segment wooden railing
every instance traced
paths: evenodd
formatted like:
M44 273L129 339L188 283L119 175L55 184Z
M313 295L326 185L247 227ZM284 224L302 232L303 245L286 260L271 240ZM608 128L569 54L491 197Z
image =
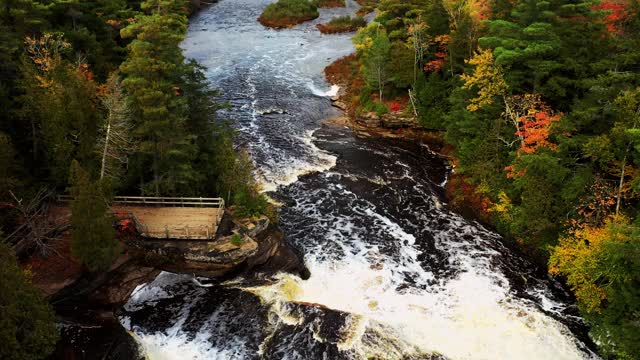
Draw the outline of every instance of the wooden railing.
M225 202L223 198L186 197L158 197L136 196L115 196L112 201L112 204L143 205L179 206L184 207L207 207L224 208ZM72 195L58 195L57 199L61 202L68 202L73 200Z

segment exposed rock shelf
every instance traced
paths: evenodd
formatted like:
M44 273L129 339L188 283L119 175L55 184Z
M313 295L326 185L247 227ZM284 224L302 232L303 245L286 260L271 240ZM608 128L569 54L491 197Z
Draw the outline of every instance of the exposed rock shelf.
M52 358L144 359L136 342L125 330L114 315L127 301L137 287L152 280L162 271L166 271L205 277L216 280L242 274L247 277L267 276L282 271L293 273L305 279L309 277L309 273L298 253L287 245L280 230L265 216L239 221L226 214L217 237L215 241L145 240L137 234L125 233L120 236L126 251L118 258L107 272L99 274L83 273L77 265L77 271L65 275L56 288L46 287L46 280L40 284L50 297L55 308L64 334Z
M282 234L276 227L271 225L269 219L265 216L254 219L246 219L242 221L230 220L232 228L212 242L202 241L154 241L144 240L135 242L134 246L145 254L145 262L156 268L175 273L183 273L212 278L225 277L241 273L248 274L248 272L270 274L280 271L290 272L307 279L309 274L301 259L285 242Z

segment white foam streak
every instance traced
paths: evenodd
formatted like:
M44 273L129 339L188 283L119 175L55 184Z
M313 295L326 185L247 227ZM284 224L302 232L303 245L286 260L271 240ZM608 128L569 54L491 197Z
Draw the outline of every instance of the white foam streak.
M258 179L260 186L262 192L268 192L275 191L279 185L285 186L296 182L300 176L316 172L323 172L332 168L336 165L337 157L325 151L318 148L314 143L315 138L314 135L315 130L308 130L299 140L303 143L306 150L310 156L304 160L294 158L285 163L279 164L268 164L263 169L262 173L258 174Z
M332 85L329 90L324 91L320 89L313 83L308 83L307 86L311 91L314 95L322 97L332 97L337 95L340 88L338 85Z

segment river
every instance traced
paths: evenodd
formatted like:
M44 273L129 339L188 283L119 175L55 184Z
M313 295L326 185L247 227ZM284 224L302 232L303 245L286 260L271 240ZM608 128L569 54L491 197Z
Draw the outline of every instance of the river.
M271 197L284 205L280 212L280 225L288 241L301 250L312 275L307 281L286 273L264 282L236 280L208 287L199 286L188 276L163 273L152 282L136 289L119 318L124 326L135 333L150 359L562 359L584 359L597 358L583 342L585 328L563 289L503 243L498 235L451 211L443 199L443 188L450 170L447 164L424 143L355 138L347 128L320 126L321 119L338 114L327 96L333 91L322 75L323 67L354 50L349 35L321 35L314 26L334 16L353 12L358 6L350 0L346 9L322 9L320 19L281 31L263 28L255 19L270 0L222 0L193 17L183 47L187 55L208 67L207 76L231 106L219 115L234 120L239 131L239 142L249 149L256 163L258 179Z

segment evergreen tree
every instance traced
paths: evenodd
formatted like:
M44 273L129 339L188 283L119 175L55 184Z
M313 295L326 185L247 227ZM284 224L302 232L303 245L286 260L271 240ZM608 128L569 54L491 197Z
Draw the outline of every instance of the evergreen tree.
M142 3L141 7L151 13L137 17L137 21L121 31L124 38L134 38L129 47L129 57L120 67L125 76L123 84L131 97L131 102L135 120L133 134L138 146L136 165L143 181L142 192L151 192L157 195L178 195L195 178L196 174L192 166L193 161L197 154L197 149L194 143L194 135L190 134L187 129L188 105L179 86L181 79L184 59L179 45L185 35L187 20L183 1L149 0ZM143 171L147 168L152 169L151 181L146 180L149 176Z
M0 343L0 358L8 360L31 360L44 358L53 351L58 337L58 333L54 323L54 313L40 292L29 282L28 273L23 272L18 266L13 251L7 244L0 240Z
M75 159L71 163L69 184L71 184L70 193L74 198L71 204L72 252L77 259L91 271L104 271L108 269L119 253L120 247L114 236L113 220L102 183L91 180L89 175Z
M71 64L62 58L62 53L71 46L60 36L48 33L38 38L26 38L28 57L24 59L22 89L24 93L19 99L22 108L19 113L22 120L30 123L33 159L37 160L43 157L46 162L42 166L49 169L52 182L60 187L66 183L70 161L75 157L88 164L94 164L96 159L94 148L96 140L99 114L97 107L96 86L87 64Z
M0 132L0 169L2 169L2 175L0 175L0 200L5 200L10 199L8 191L11 190L15 190L15 188L21 182L17 177L17 168L15 160L16 154L15 149L14 149L10 138L5 134Z
M488 34L479 40L481 47L492 49L497 63L507 69L506 78L512 92L524 92L539 93L555 107L562 110L566 108L567 100L575 96L581 80L585 77L592 75L593 65L605 58L607 46L603 42L605 38L604 27L597 22L598 14L591 7L591 1L578 2L566 1L521 0L517 2L509 18L496 19L488 22Z

